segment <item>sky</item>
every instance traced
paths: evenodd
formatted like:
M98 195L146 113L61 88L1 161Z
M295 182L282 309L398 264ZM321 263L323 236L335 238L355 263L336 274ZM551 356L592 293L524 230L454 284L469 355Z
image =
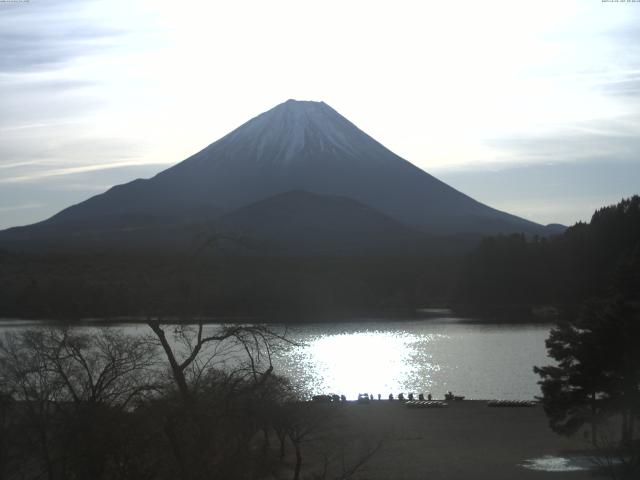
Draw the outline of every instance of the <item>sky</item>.
M0 228L36 222L120 183L151 176L198 151L256 115L288 99L325 101L371 136L402 157L481 202L544 224L588 221L594 210L640 191L640 2L574 1L331 1L149 1L0 0Z

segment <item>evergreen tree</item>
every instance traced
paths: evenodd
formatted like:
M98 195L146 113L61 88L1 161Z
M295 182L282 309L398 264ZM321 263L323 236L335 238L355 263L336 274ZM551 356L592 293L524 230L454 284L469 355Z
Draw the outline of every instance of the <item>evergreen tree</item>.
M640 325L640 311L637 304L617 298L602 300L592 300L584 304L582 311L576 320L562 323L553 329L546 343L549 355L557 361L557 366L534 367L534 371L541 376L542 402L552 429L560 434L572 435L586 424L591 426L591 437L594 444L597 440L597 423L618 413L622 421L622 443L627 444L633 441L635 419L640 412Z

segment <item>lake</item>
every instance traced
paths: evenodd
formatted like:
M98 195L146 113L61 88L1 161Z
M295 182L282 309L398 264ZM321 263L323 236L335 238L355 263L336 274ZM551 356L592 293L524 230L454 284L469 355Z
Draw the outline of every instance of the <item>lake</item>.
M284 372L294 383L303 387L306 392L346 394L348 398L355 398L358 393L379 393L386 399L390 393L431 393L439 399L448 391L474 399L532 399L541 393L537 384L538 376L532 372L532 366L550 364L550 359L546 356L545 341L551 327L547 325L479 324L452 318L435 318L430 320L381 322L345 322L291 327L288 332L290 338L305 345L286 348L274 362L276 370Z
M532 399L541 393L537 384L538 377L532 371L533 365L545 365L552 362L546 355L545 342L550 330L550 325L510 324L482 324L458 318L444 316L420 320L358 321L310 324L289 326L287 336L298 345L288 345L278 352L273 360L275 371L288 377L304 394L331 393L343 394L352 400L360 393L381 394L384 399L391 393L432 393L435 398L441 398L448 390L471 399ZM33 322L0 321L0 328L5 330L27 328ZM148 333L148 326L137 324L117 325L132 334Z

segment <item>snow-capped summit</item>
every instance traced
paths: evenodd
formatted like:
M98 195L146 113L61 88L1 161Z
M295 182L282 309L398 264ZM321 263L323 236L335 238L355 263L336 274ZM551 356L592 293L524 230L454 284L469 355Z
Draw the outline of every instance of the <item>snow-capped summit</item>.
M256 150L255 160L259 161L281 163L291 162L295 157L306 149L329 150L339 150L350 154L354 154L354 146L350 142L349 133L356 127L330 107L323 102L299 101L290 99L253 119L227 136L224 140L230 143L236 142L245 145L254 145ZM277 145L281 149L273 149Z
M254 162L265 165L279 165L284 166L293 162L310 160L310 154L322 153L342 156L346 159L358 157L364 149L378 143L324 102L289 100L252 119L205 149L196 156L201 161L221 161L219 154L222 148L228 152L242 152L243 162ZM245 154L250 150L250 155Z
M19 230L23 232L48 231L62 232L71 229L79 233L87 229L142 228L146 225L180 225L194 221L207 221L252 203L289 191L304 191L316 194L348 197L408 227L435 234L468 234L479 235L518 232L545 234L543 226L488 207L452 188L393 153L323 102L289 100L255 117L196 154L151 178L116 186L106 192L66 209L44 222Z

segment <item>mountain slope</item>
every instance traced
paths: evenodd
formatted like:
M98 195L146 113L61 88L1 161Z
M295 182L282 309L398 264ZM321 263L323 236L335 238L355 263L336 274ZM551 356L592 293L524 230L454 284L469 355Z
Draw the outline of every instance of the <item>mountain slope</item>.
M191 157L147 180L140 179L121 185L64 210L43 222L13 231L11 236L41 236L107 232L158 225L182 225L210 220L249 204L280 193L297 190L350 198L373 208L407 226L438 235L463 234L480 235L517 232L546 234L543 226L491 208L476 201L452 188L398 156L367 135L323 102L305 102L289 100L256 117Z
M375 251L382 252L400 249L416 248L426 240L426 235L411 229L369 207L349 198L315 194L303 191L291 191L248 205L221 217L215 223L215 229L252 242L257 252L284 253L361 254Z

